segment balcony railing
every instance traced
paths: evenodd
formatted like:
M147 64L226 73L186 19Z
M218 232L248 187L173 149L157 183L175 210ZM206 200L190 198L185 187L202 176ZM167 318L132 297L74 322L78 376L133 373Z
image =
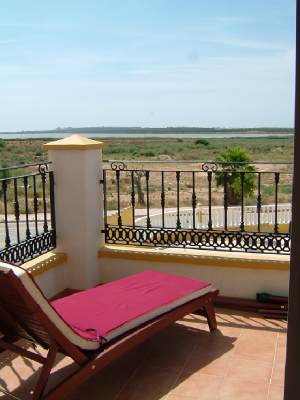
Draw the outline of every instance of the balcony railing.
M22 165L14 167L0 169L0 259L14 263L21 264L53 249L56 247L55 219L54 200L54 191L53 172L48 170L48 165L45 163L36 163L38 164Z
M121 161L112 161L110 169L104 169L104 184L105 236L106 243L163 247L174 247L195 248L209 250L240 251L286 254L290 253L290 240L289 227L291 220L291 198L292 172L287 170L289 162L281 164L278 170L270 170L268 163L256 163L260 167L255 170L229 171L224 168L224 163L202 163L200 170L198 163L195 170L184 170L130 169ZM240 188L236 206L230 206L228 181L232 175L239 176ZM107 213L110 208L117 209L117 223L108 223ZM131 221L123 221L122 210L126 207L132 207ZM247 174L252 174L253 187L251 197L246 186ZM218 186L215 177L223 173L223 187ZM144 208L144 217L137 218L137 208ZM156 215L152 215L152 208L156 208ZM278 167L278 163L272 163L272 168Z
M275 205L262 205L260 216L256 206L244 206L244 222L245 228L251 226L257 226L259 218L260 217L260 227L270 230L275 222ZM227 224L229 228L239 228L241 219L241 207L232 206L227 208ZM196 229L204 229L207 227L209 218L209 207L197 206L196 211ZM291 204L278 204L277 209L277 220L278 224L290 224L291 220ZM212 227L215 228L223 228L225 223L224 212L224 207L211 207ZM192 229L193 209L181 209L179 215L181 227L185 229ZM167 211L164 215L166 226L172 227L176 228L177 218L178 218L177 211ZM163 213L150 214L151 226L162 226ZM147 217L144 216L139 218L134 222L138 225L146 225L147 221Z

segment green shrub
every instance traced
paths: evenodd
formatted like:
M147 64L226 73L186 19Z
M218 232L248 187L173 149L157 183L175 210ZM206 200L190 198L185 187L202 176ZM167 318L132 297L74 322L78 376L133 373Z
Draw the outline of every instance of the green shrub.
M275 191L275 187L273 185L271 186L264 186L263 189L263 194L266 195L274 195Z
M291 194L292 192L292 186L284 186L280 188L280 191L285 194Z
M147 151L143 154L147 157L153 157L156 155L151 151Z
M0 171L0 179L2 179L9 178L11 175L11 171L9 170L3 170L5 171ZM6 163L1 163L0 168L7 168L10 166Z
M208 140L199 138L199 140L198 138L195 142L195 145L201 144L205 146L208 146L210 144Z

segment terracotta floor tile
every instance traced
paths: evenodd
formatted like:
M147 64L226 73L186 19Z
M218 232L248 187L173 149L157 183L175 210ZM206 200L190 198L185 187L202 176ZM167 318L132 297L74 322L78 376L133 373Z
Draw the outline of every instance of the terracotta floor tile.
M269 329L277 331L281 327L280 322L281 321L270 319L265 319L261 314L254 312L250 312L247 318L247 320L245 326L250 327L252 327L261 328L265 330Z
M267 346L271 345L275 346L277 342L278 333L277 331L273 331L260 329L249 329L244 328L239 338L239 341L258 344L263 345L267 345Z
M218 400L267 400L268 394L269 384L265 383L253 382L248 382L232 379L226 378L222 386Z
M283 400L284 394L284 386L278 386L271 384L269 389L269 393L268 400Z
M280 327L286 330L287 332L287 328L288 322L285 320L281 320L280 323Z
M69 357L59 354L58 354L55 360L53 368L53 371L58 371L56 370L61 369L72 364L75 364L75 362Z
M144 341L139 344L139 346L145 346L151 349L154 345L162 339L167 333L167 328L166 328L161 331L157 333L152 336L151 336ZM174 326L176 326L176 324L171 325Z
M123 361L129 364L131 364L140 365L148 356L151 352L153 348L153 346L149 346L149 344L144 342L142 342L142 343L134 347L130 350L119 357L119 360Z
M241 315L221 314L216 314L216 319L217 323L221 326L228 326L238 328L243 328L245 325L247 321L247 319L245 316Z
M206 399L211 400L215 400L218 395L223 382L223 377L214 376L201 374L190 374L182 371L174 388L172 389L171 393L188 396L192 396Z
M173 393L172 393L167 397L167 400L206 400L208 399L202 396L193 397L195 396L178 395ZM217 397L216 398L217 400Z
M20 356L14 353L8 352L10 351L6 351L1 354L3 355L2 360L6 360L5 361L1 361L1 365L10 365L10 366L15 368L18 366L24 368L28 367L30 369L34 372L42 366L41 364L33 360L28 359Z
M199 332L198 339L199 337L199 341L205 339L209 339L226 340L232 342L232 341L238 339L233 335L234 336L230 336L222 331L222 330L218 328L213 331L208 331L210 330L204 331L204 330ZM232 330L232 333L236 333L237 331L237 329L233 328L228 328L227 326L228 330Z
M232 338L232 342L228 340L222 340L214 339L204 338L199 341L194 351L195 354L204 354L216 357L216 358L223 357L232 357L234 353L235 349L235 348L234 344L236 340Z
M216 315L220 315L237 316L242 316L247 317L249 313L248 309L237 308L225 307L215 307L215 311Z
M165 336L159 341L155 344L155 348L160 349L167 349L167 348L174 351L178 351L178 349L183 352L192 352L195 348L196 345L200 339L200 336L198 335L196 340L190 340L186 339L181 336L171 335L167 335L169 336Z
M54 371L53 369L49 378L48 383L46 388L46 392L50 390L52 388L58 385L62 380L66 379L69 375L73 373L78 369L78 365L76 363L72 362L67 365L64 364L60 369L58 365Z
M199 373L208 375L223 376L223 378L226 374L231 360L231 358L225 358L227 357L216 358L208 355L192 354L185 366L183 370L190 373Z
M187 325L187 326L191 326L188 324L197 324L195 325L196 327L198 323L201 327L205 325L208 326L207 322L207 318L205 316L196 314L189 314L180 320L175 323L183 323Z
M249 345L249 343L247 342L239 342L236 347L235 353L234 354L234 358L242 359L247 360L260 361L262 362L273 363L274 359L275 351L275 346L271 346L255 344L256 343Z
M255 361L242 360L233 358L230 365L228 370L227 377L231 379L239 379L249 381L254 381L259 382L270 383L271 376L272 372L272 363L266 363Z
M26 399L32 398L32 392L35 388L36 384L40 371L34 373L31 369L17 366L16 368L12 368L8 365L5 365L0 372L0 387L5 390L18 397ZM0 398L6 397L10 400L13 398L6 395ZM2 395L0 392L0 396Z
M100 400L211 400L283 400L283 390L286 344L286 322L280 321L264 320L260 314L250 311L219 308L217 311L218 329L210 333L204 317L191 314L143 342L106 367L74 392L67 400L85 399ZM30 392L35 388L41 367L38 363L28 360L9 352L2 352L0 356L0 387L8 389L15 395L25 400L32 398ZM58 356L55 362L54 371L46 390L61 380L77 366L69 357ZM17 344L32 351L31 346L23 339ZM46 356L46 351L38 347L37 352ZM1 399L10 400L10 397L0 394Z
M163 392L156 391L147 389L143 389L135 387L130 387L126 386L116 398L115 400L164 400L167 398L167 394ZM102 398L106 400L106 396Z
M275 364L285 364L286 360L286 347L278 346L276 347L275 356Z
M286 347L287 341L287 334L286 332L282 332L280 331L278 335L277 344L277 346L284 347Z
M117 385L125 385L135 372L137 368L137 366L133 364L129 364L121 360L117 359L102 369L97 375L99 380L106 382L111 382Z
M87 399L94 400L115 400L117 395L120 393L123 387L110 383L100 382L97 379L97 375L96 375L90 379L81 386L66 398L66 400L83 400Z
M271 384L278 385L284 385L284 379L285 369L285 365L283 364L275 364L273 367L273 371L271 379Z
M13 359L17 358L18 356L17 354L7 351L2 351L4 352L0 353L0 363L7 364L11 363Z
M15 364L20 363L21 367L22 365L23 367L25 362L27 365L37 366L37 367L41 365L41 364L32 360L30 360L20 356L17 354L10 351L3 351L0 355L0 364L1 362L9 364L13 363ZM27 350L35 354L41 355L43 356L47 356L47 351L43 349L41 349L38 345L36 349L33 348L33 347L29 342L24 339L21 339L14 343L17 346Z
M33 374L38 376L39 372L38 369L33 370L30 368L25 367L10 365L3 365L0 372L0 386L4 389L10 391L17 389L20 385L27 381Z
M178 376L178 371L171 370L151 367L147 366L141 366L137 371L132 377L126 385L126 386L143 388L148 389L159 391L166 392L170 391L174 384Z
M243 328L242 327L238 327L232 326L229 324L222 324L218 323L218 329L215 330L211 332L211 337L213 338L217 338L221 340L232 340L232 338L237 339L240 337Z
M184 319L177 322L179 324L189 327L197 329L199 332L200 333L203 331L209 331L209 327L207 323L207 320L203 321L204 320L199 320L196 318L190 318L188 319Z
M187 340L193 343L197 343L199 339L199 333L202 333L202 329L197 328L188 326L179 323L177 324L178 323L174 324L169 328L165 329L165 331L164 335L161 339L161 340L179 338L183 340ZM205 334L209 334L209 332L205 332Z
M11 396L14 396L23 400L32 400L32 393L30 392L25 392L22 390L18 389L9 393L12 395L3 394L5 393L0 393L0 396L1 400L11 400L14 398Z
M175 351L169 348L162 349L156 349L152 350L148 357L144 360L143 365L151 366L154 367L174 370L181 371L190 356L190 352Z

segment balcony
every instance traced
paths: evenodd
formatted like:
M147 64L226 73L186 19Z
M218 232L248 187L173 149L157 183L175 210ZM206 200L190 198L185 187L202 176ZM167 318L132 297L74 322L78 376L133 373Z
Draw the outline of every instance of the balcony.
M247 309L235 309L217 308L218 331L209 332L206 322L199 316L191 315L173 325L134 348L102 370L67 398L68 400L99 399L99 392L104 400L127 400L134 399L157 400L232 400L237 399L283 400L286 341L286 322L263 319L259 314ZM34 388L38 372L39 364L16 357L4 351L0 356L1 388L8 390L14 395L25 400L31 399L30 393ZM54 378L48 388L64 378L64 374L73 370L76 366L70 358L60 356L56 361ZM43 354L43 349L38 348L37 352Z
M108 243L107 227L121 232L126 224L125 213L129 214L131 231L139 229L146 230L153 227L151 209L148 201L145 208L146 222L137 222L135 216L137 210L134 203L123 214L121 202L117 202L117 214L111 221L108 215L108 197L103 206L103 190L107 193L103 174L101 150L105 144L78 137L73 137L45 145L49 152L50 170L54 181L49 182L52 194L42 206L42 217L52 224L44 230L54 232L56 241L51 240L47 251L39 246L33 246L33 258L28 261L28 253L21 252L20 263L30 271L45 294L49 298L71 290L82 290L148 269L152 269L212 282L213 286L219 288L222 296L254 299L257 292L266 292L287 296L289 283L289 251L237 251L233 249L220 251L208 241L206 246L191 247L178 241L176 247L172 246L172 236L186 227L189 232L195 228L205 236L233 229L236 241L237 235L254 234L261 237L267 233L271 237L281 235L289 241L288 227L284 232L282 225L290 222L290 206L279 212L279 201L273 202L275 214L268 211L268 223L273 229L264 231L263 226L266 222L257 212L246 212L248 206L241 202L238 227L230 226L231 218L220 218L229 207L226 203L218 217L213 218L214 212L221 206L214 206L209 202L198 210L194 194L196 190L191 191L194 206L189 209L189 220L194 221L191 226L184 227L179 217L178 207L175 207L174 222L161 224L172 232L166 244L133 243L120 233L117 243ZM224 400L253 398L270 400L283 399L284 360L287 322L267 319L251 309L217 308L218 330L210 333L202 317L192 315L178 322L120 358L75 392L70 398L98 398L100 390L105 400L146 399L217 399ZM28 398L37 370L37 366L3 352L1 356L1 388L11 390L14 395ZM75 367L68 358L57 359L55 379L63 378L64 372ZM3 225L5 235L11 237L13 225L23 220L6 211ZM33 221L28 220L26 211L23 223L33 236L39 209L34 208ZM18 245L24 246L34 238L23 237L20 228L20 238L16 227ZM206 226L194 226L201 219L204 224L210 225L209 233ZM247 232L248 214L255 217L250 219L251 229ZM163 203L162 219L167 207L167 203ZM134 199L129 192L130 203ZM55 209L53 203L55 188Z

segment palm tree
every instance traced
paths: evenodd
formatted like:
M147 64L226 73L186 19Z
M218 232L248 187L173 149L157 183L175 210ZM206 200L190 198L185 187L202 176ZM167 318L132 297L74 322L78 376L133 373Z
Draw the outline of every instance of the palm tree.
M253 196L256 187L255 180L255 174L253 174L257 169L249 164L251 161L249 157L244 150L239 147L234 148L228 148L226 153L220 153L220 157L215 160L222 163L221 164L223 172L217 172L215 175L216 185L224 187L226 179L226 189L228 204L231 205L236 205L240 203L242 191L242 174L243 176L243 198Z

